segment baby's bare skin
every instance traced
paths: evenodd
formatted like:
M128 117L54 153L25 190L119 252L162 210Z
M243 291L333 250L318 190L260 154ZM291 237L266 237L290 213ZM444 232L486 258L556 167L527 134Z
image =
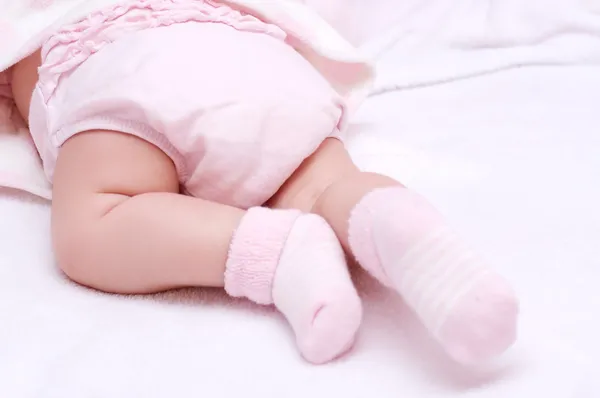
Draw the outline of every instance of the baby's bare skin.
M41 51L38 50L12 67L12 81L11 83L14 97L17 107L26 122L29 116L29 108L32 94L38 79L38 69L41 64Z

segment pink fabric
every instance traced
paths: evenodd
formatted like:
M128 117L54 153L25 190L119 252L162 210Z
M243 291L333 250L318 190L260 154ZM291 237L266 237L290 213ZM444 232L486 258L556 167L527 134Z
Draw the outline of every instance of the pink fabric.
M358 204L352 211L349 220L349 231L348 236L349 242L353 255L360 263L362 267L381 283L388 287L392 287L392 283L381 263L377 250L372 238L372 226L373 210L366 206Z
M306 157L310 156L325 138L339 135L339 127L345 120L345 102L311 64L282 40L283 33L275 27L221 5L217 7L207 2L182 2L174 0L156 0L133 3L94 14L83 22L63 28L44 45L40 79L32 98L30 129L43 162L46 175L51 181L60 146L70 137L82 131L97 129L120 131L138 136L156 145L172 158L185 191L193 196L242 208L261 205L274 194Z
M265 33L280 39L285 39L285 33L275 25L267 24L252 16L232 9L224 5L207 0L193 1L169 0L127 0L108 9L100 10L91 14L82 21L63 27L44 44L42 57L46 60L39 71L42 84L40 88L46 101L53 93L61 76L75 68L95 53L125 33L189 22L213 22L223 23L244 31Z
M260 207L249 209L237 229L232 240L226 265L225 280L225 289L231 297L245 297L256 303L266 305L273 303L272 293L274 276L284 247L289 234L295 222L301 214L299 211L276 211Z
M513 344L516 338L518 312L518 300L507 282L495 272L448 227L438 212L421 196L401 187L389 187L375 190L364 197L355 207L349 221L349 238L351 249L360 264L384 284L395 289L399 293L451 356L458 361L468 363L483 361L502 353Z
M258 207L250 209L242 219L231 240L225 275L225 289L232 297L243 297L262 305L273 304L285 317L294 331L298 348L305 359L318 365L333 360L351 348L362 319L362 305L349 274L344 252L335 233L323 218L314 214L303 214L295 210L276 210Z
M29 192L47 199L51 198L51 191L50 186L42 172L38 154L25 123L17 109L13 99L10 84L10 70L0 73L0 186L12 188Z
M372 259L363 263L363 267L386 286L391 286L392 282L381 264L377 247L374 243L373 219L383 214L381 205L385 203L388 208L396 204L402 206L401 213L391 208L389 213L383 212L386 217L397 217L394 228L398 236L402 236L405 240L396 249L396 255L399 259L421 238L427 234L433 225L443 225L444 221L436 210L420 196L408 190L400 188L382 188L374 191L365 196L361 201L352 211L349 223L349 241L357 258ZM398 196L402 196L401 201L395 200Z
M439 339L447 348L451 356L460 362L469 364L481 362L501 354L517 340L516 318L518 311L518 306L513 289L504 279L494 274L487 274L474 285L456 304L454 309L449 315L437 333ZM468 320L474 320L485 325L478 330L473 330L473 322ZM492 308L494 313L489 313ZM468 335L468 340L464 338Z
M351 347L362 320L362 304L350 277L344 251L335 233L325 219L315 214L303 214L294 223L281 254L273 282L273 301L277 309L283 313L295 332L297 344L305 359L313 363L325 363L343 354ZM282 209L271 212L280 213Z

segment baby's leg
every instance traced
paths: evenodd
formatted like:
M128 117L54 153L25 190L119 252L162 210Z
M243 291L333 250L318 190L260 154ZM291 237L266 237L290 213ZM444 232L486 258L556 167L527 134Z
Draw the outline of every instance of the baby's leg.
M66 274L79 283L108 292L123 293L150 293L183 286L222 286L229 245L233 232L244 215L242 210L212 203L178 194L179 187L178 176L170 159L159 149L133 136L108 131L94 131L79 134L68 140L61 148L55 171L52 210L52 222L54 245L59 265Z
M294 330L300 350L307 360L318 363L327 361L342 353L351 345L361 317L360 302L348 275L343 251L333 231L321 217L292 210L275 210L256 207L246 211L178 194L179 186L177 173L169 157L156 147L134 136L108 131L92 131L79 134L69 139L60 150L54 176L54 194L52 210L53 239L58 263L66 274L79 283L108 292L123 293L150 293L183 286L224 286L229 295L247 298L260 304L274 304L286 317Z
M513 292L504 279L486 266L445 223L441 215L423 198L392 179L381 175L360 172L352 162L342 143L334 139L327 139L316 153L305 162L275 196L268 203L275 208L298 208L313 211L322 216L330 223L346 250L356 258L360 264L382 283L397 290L451 355L462 363L487 359L506 350L515 341L518 304Z

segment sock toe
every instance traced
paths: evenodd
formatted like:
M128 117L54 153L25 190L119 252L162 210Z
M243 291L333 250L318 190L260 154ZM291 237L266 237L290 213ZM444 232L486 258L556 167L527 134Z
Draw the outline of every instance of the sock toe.
M273 284L273 296L275 305L285 316L294 330L298 346L303 357L310 362L318 364L327 362L341 355L351 347L362 318L362 307L360 299L350 278L343 250L334 232L323 218L310 214L301 216L294 225L283 250Z
M317 306L314 311L305 333L298 333L298 345L305 359L314 364L320 364L328 362L346 353L353 345L357 329L359 328L362 318L362 306L360 300L356 294L339 291L334 294L335 300L324 302Z
M514 344L517 334L517 324L519 309L518 301L512 289L504 279L495 274L489 274L483 278L464 295L460 297L439 330L437 337L450 355L460 363L470 364L485 361L501 354Z
M502 353L512 345L516 338L518 303L516 296L506 281L487 266L485 261L448 225L440 213L421 196L405 188L390 187L375 190L364 196L352 211L348 225L349 244L352 252L360 264L384 285L395 289L449 354L459 362L468 363L484 361Z

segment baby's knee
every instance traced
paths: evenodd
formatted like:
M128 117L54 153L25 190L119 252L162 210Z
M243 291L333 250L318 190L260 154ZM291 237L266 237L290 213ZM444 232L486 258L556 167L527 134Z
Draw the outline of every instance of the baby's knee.
M94 226L90 225L83 227L76 228L72 225L53 221L53 248L56 262L61 271L70 279L82 285L90 286L94 284L94 268L98 267L96 256L96 246L95 237L93 232Z
M285 183L277 193L269 200L268 205L277 208L294 208L310 212L324 193L332 185L344 178L351 179L360 172L349 156L342 142L334 138L327 138L311 156L307 158Z
M105 271L111 266L106 260L111 251L107 244L111 237L111 232L105 228L105 222L104 217L119 205L126 201L128 197L123 195L95 194L76 201L63 202L59 200L53 204L52 219L52 240L55 259L60 270L73 281L86 286L97 288L102 288Z

